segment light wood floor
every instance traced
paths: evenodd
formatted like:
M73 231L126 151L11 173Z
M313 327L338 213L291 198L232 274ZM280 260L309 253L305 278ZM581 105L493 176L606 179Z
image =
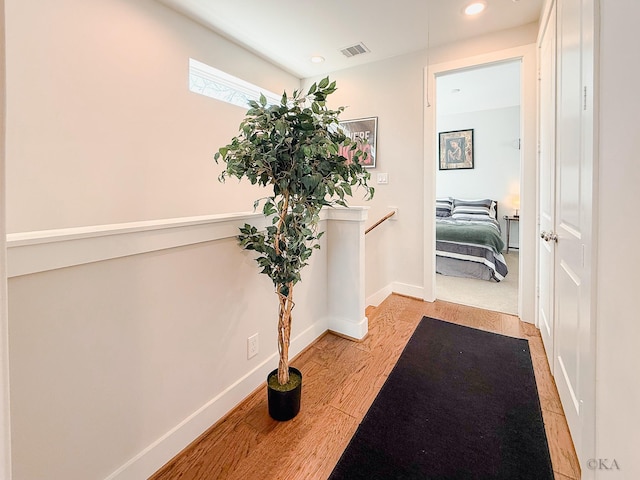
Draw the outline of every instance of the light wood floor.
M328 477L422 317L428 316L476 328L529 340L547 435L556 480L580 479L580 469L554 382L549 369L539 332L532 325L523 323L513 316L440 301L430 303L393 294L378 307L368 309L369 333L363 342L355 342L327 333L291 362L304 374L301 414L289 422L276 422L267 415L266 388L260 388L153 476L153 480L237 479L246 480L323 480Z

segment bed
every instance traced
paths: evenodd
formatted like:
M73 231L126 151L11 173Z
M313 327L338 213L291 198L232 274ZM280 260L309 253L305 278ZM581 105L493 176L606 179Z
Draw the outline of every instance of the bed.
M499 281L503 280L508 272L507 266L502 251L505 245L502 239L500 225L497 219L498 215L497 202L490 199L469 200L450 198L436 198L436 272L444 275Z

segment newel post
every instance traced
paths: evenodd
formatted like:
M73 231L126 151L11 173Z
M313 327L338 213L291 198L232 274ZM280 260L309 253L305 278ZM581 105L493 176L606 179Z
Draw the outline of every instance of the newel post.
M368 331L368 320L365 313L365 225L368 215L368 207L327 208L327 270L328 310L329 314L328 325L329 330L342 335L359 340L365 337Z

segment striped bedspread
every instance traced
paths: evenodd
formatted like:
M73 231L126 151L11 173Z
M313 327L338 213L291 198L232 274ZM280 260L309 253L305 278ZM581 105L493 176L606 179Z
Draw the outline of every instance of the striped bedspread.
M436 219L436 256L459 260L463 262L471 262L484 265L490 272L490 277L497 281L503 280L508 272L504 257L501 252L505 245L500 234L500 228L498 222L492 219L480 220L462 220L449 217Z

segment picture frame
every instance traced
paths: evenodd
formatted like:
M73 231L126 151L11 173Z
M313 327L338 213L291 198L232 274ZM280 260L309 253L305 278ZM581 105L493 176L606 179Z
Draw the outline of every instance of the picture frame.
M340 121L339 125L346 135L353 140L359 140L363 142L360 144L359 149L367 153L367 158L361 163L364 168L376 168L377 151L376 147L377 141L377 129L378 117L367 117L363 118ZM341 147L339 154L351 161L353 157L353 152L349 148Z
M443 132L439 132L439 169L442 170L474 169L474 129L462 130Z

